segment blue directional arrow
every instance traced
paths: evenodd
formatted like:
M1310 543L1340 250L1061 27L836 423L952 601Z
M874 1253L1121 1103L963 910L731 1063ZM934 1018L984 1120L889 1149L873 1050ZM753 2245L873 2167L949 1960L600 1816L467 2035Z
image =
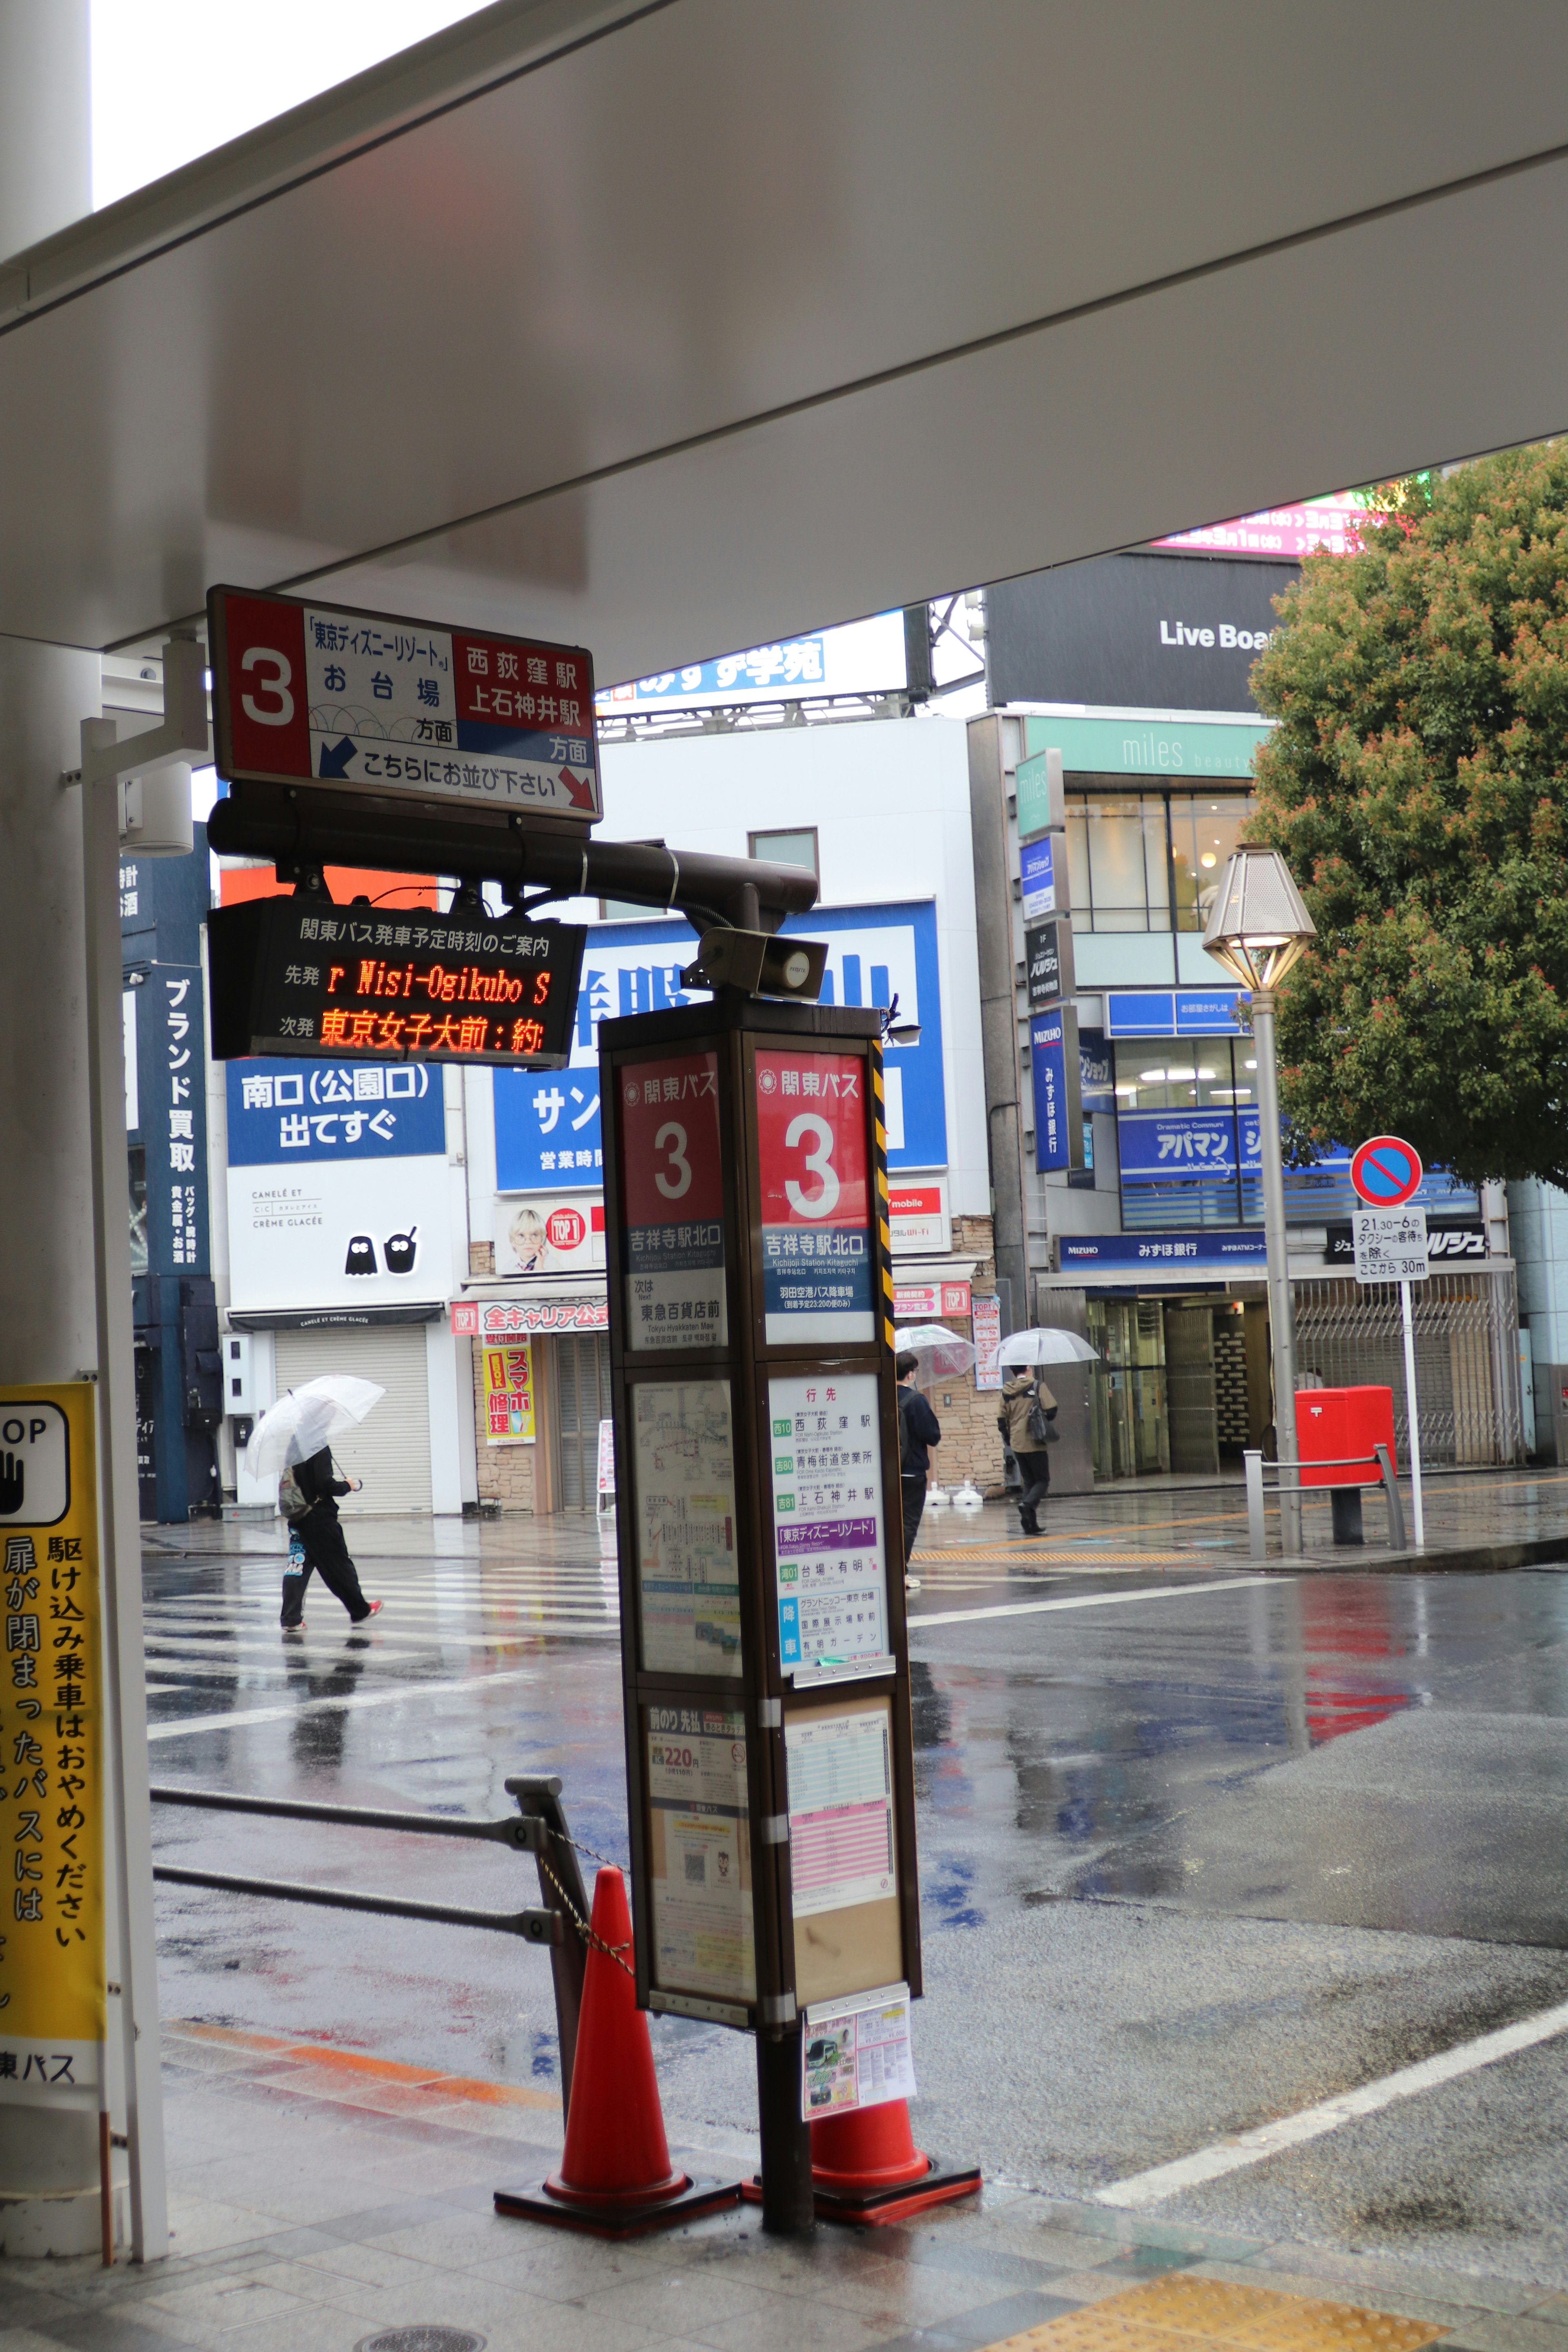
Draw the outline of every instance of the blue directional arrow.
M323 745L321 751L319 774L323 778L342 778L346 776L347 766L355 754L357 747L352 739L344 735L331 751Z

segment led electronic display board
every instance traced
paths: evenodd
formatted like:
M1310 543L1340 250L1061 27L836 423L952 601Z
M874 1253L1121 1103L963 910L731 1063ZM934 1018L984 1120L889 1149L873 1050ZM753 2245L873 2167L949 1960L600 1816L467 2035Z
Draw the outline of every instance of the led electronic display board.
M388 916L370 907L339 906L322 898L275 897L216 910L208 917L214 1057L340 1055L374 1060L437 1060L527 1068L560 1067L568 1060L585 932L582 927L453 914L449 919L402 908Z

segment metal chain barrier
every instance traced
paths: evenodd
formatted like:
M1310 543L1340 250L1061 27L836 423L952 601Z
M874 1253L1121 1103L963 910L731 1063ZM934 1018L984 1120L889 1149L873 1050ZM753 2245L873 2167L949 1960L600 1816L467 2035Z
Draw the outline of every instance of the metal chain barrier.
M613 1946L595 1933L590 1923L581 1916L553 1869L541 1853L538 1858L540 1868L558 1894L566 1915L590 1949L597 1951L612 1960L635 1980L635 1971L623 1955L632 1948L630 1944ZM608 1867L619 1868L618 1864L611 1864L578 1841L566 1836L563 1842ZM551 1834L558 1837L561 1832L552 1830Z

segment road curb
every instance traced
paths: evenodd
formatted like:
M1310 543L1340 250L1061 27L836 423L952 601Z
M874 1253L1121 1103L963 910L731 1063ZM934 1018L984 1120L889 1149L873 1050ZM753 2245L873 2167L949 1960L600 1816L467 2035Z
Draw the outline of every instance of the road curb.
M1255 1571L1291 1576L1309 1574L1386 1574L1493 1573L1542 1566L1568 1567L1568 1533L1554 1537L1506 1543L1458 1547L1440 1551L1370 1552L1363 1559L1346 1552L1329 1557L1307 1555L1297 1560L1271 1559L1264 1563L1250 1563Z

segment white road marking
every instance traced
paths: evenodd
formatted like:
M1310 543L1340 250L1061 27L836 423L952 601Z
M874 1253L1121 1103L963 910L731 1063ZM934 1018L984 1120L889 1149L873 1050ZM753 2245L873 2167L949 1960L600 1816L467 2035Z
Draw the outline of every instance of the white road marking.
M1266 1584L1279 1584L1295 1580L1261 1575L1227 1577L1222 1580L1068 1596L1042 1601L1001 1604L970 1610L938 1612L910 1612L908 1621L911 1632L918 1627L975 1622L982 1620L1168 1599L1234 1591Z
M1330 2133L1348 2122L1461 2076L1568 2032L1568 2002L1491 2032L1364 2085L1096 2191L1097 2200L1119 2208L1142 2208Z
M392 1689L312 1699L291 1705L281 1705L204 1716L147 1727L148 1741L176 1738L202 1732L290 1720L319 1711L360 1709L433 1696L481 1693L500 1685L540 1679L543 1670L538 1666L438 1683L404 1684Z

